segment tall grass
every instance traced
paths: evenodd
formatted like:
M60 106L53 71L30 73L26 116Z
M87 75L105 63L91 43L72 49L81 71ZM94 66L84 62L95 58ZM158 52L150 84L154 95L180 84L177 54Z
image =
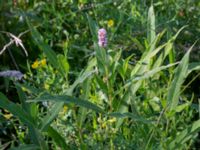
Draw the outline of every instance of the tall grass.
M198 105L193 103L193 97L187 97L185 89L183 85L187 77L192 71L200 69L200 64L189 61L191 51L195 44L189 48L182 58L178 61L172 58L174 54L173 47L175 41L184 30L186 26L179 29L176 34L166 39L166 29L158 33L156 26L156 18L153 5L149 7L147 17L147 35L141 43L141 39L133 39L142 52L140 58L136 59L133 53L124 58L124 49L127 45L115 45L114 39L118 36L116 32L122 21L120 21L117 27L113 31L109 30L112 34L107 47L99 47L97 40L97 33L101 25L94 17L98 10L93 10L94 16L84 12L87 22L88 30L92 41L90 46L93 52L89 55L85 61L87 61L81 71L72 68L80 60L73 60L73 65L71 65L68 50L68 45L60 46L65 49L62 52L56 53L45 38L41 33L40 28L34 26L29 17L25 18L35 47L39 47L41 54L40 58L47 58L47 64L43 67L33 70L30 68L31 64L27 63L28 70L23 82L19 82L15 81L13 85L17 91L19 103L15 103L0 91L0 107L10 112L25 130L20 132L17 128L17 137L21 136L20 140L17 138L17 148L14 142L11 145L11 149L40 149L44 150L49 149L189 149L193 145L197 138L200 127L200 119L194 118L194 114L199 111ZM120 7L127 7L125 1ZM122 13L121 16L126 15Z

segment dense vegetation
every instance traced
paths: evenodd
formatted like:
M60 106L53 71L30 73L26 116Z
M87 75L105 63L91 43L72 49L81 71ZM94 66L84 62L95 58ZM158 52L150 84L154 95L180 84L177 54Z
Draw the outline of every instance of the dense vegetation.
M134 149L138 150L177 149L199 149L200 139L200 97L199 93L200 73L200 44L198 40L200 33L200 2L196 0L109 0L102 1L98 0L48 0L44 1L36 0L9 0L0 2L0 108L0 149L25 150L43 150L54 149L58 150L77 149Z

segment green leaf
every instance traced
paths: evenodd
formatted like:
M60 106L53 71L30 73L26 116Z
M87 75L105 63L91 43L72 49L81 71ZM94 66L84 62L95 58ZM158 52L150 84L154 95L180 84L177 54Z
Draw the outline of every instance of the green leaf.
M148 123L152 123L154 122L150 120L146 120L146 119L139 116L135 115L132 113L128 112L122 113L117 112L113 112L106 115L110 117L123 118L131 118L133 121L145 123L150 124Z
M58 58L59 67L62 71L63 76L67 79L69 71L69 65L67 60L65 56L60 54L56 57Z
M167 96L167 101L170 106L170 110L174 110L178 104L179 97L180 93L181 87L187 75L188 71L189 56L190 52L192 49L194 45L188 50L188 51L182 59L180 63L177 67L175 73L174 78L169 88L169 90Z
M73 104L77 105L81 107L85 107L86 108L91 109L97 112L104 113L104 112L101 108L94 104L86 100L84 100L70 96L66 95L59 95L55 96L45 95L46 96L42 96L33 100L29 100L29 102L41 102L45 101L60 102L64 102L66 104Z
M200 70L200 63L198 62L192 62L194 63L190 63L188 67L188 74L187 72L188 76L192 71Z
M93 70L93 69L96 64L96 59L94 58L89 61L86 69L80 73L80 74L77 78L75 82L71 85L70 84L70 88L69 88L67 93L65 94L70 95L71 95L74 89L78 84L82 83L88 78L92 76L95 72L95 70Z
M43 118L41 124L39 126L41 131L45 131L50 125L52 122L56 117L60 111L61 111L64 104L64 102L56 102L52 107L50 110L51 111L48 111L47 115Z
M93 71L86 71L82 72L73 84L71 85L66 94L67 94L71 95L73 91L78 84L83 83L86 78L87 80L87 78L92 76L94 74L95 70L91 70Z
M0 91L0 107L6 109L11 113L17 117L24 123L29 125L34 126L35 124L32 118L18 105L8 100L6 96L2 93Z
M36 96L41 94L41 92L45 92L46 91L41 91L41 89L38 89L34 87L29 85L26 83L18 83L16 84L20 87L25 91L32 94L36 95Z
M128 67L129 65L129 60L134 56L132 55L131 55L124 60L123 61L119 60L117 68L117 70L123 79L124 80L127 74Z
M136 44L137 48L142 52L144 52L145 48L144 47L141 43L137 38L134 38L131 36L128 37L134 42L132 43Z
M62 108L64 103L65 102L60 101L60 102L58 101L54 101L56 102L47 114L47 117L46 115L44 119L43 117L42 123L40 125L40 129L42 130L46 130L54 119L55 119L58 114ZM72 95L74 88L79 84L83 82L94 73L93 67L96 63L96 60L95 59L91 59L88 64L87 68L81 73L80 74L78 78L76 80L69 88L66 92L66 94L71 95Z
M174 52L172 47L171 46L171 50L170 50L168 55L169 61L170 63L174 63L175 61L175 52ZM176 34L176 35L171 38L169 42L172 43L176 38L179 34L186 26L183 26ZM170 73L173 73L173 69L170 69Z
M100 87L103 92L106 93L107 93L108 89L108 88L105 82L103 82L103 80L97 75L95 75L95 78L97 83Z
M48 145L47 145L45 140L40 130L39 130L33 126L29 126L29 133L28 137L29 135L34 144L38 145L39 146L41 150L48 150Z
M65 71L66 67L65 70L62 65L61 66L62 60L61 62L57 59L57 55L56 54L49 45L44 42L42 35L38 32L36 28L34 28L29 22L27 18L27 23L31 31L31 33L33 40L35 43L40 49L40 50L44 52L47 57L47 58L52 66L58 70L62 75L65 75Z
M29 144L25 145L21 145L17 147L13 148L10 148L10 150L40 150L40 148L36 145L32 144Z
M153 68L159 67L164 61L167 55L169 55L169 52L172 50L173 44L172 42L168 42L167 45L166 45L164 50L159 56L156 60L153 66Z
M66 143L64 138L53 128L50 126L49 126L47 130L48 137L49 135L57 145L59 148L64 150L65 149L69 149L69 148Z
M0 92L0 107L6 109L15 116L17 117L25 124L29 127L29 135L31 138L34 144L36 144L43 150L43 149L46 150L47 148L47 146L41 134L37 129L37 124L31 116L26 112L18 105L14 103L9 101L4 94Z
M97 41L97 26L94 20L92 20L92 19L87 13L86 15L89 25L90 31L92 35L93 40L94 42Z
M155 17L153 5L151 6L150 7L148 13L148 17L147 28L148 32L147 30L147 35L149 44L152 44L155 39L156 35L155 28Z
M166 43L160 46L154 50L152 51L148 51L144 53L141 59L136 65L132 71L131 74L131 76L135 75L136 73L139 74L143 73L149 70L148 64L149 65L151 59L161 50L166 46Z
M172 149L173 150L178 148L192 138L193 135L198 133L200 130L200 120L193 122L192 125L191 125L184 130L179 133L175 138L176 139L172 138L174 139L169 143L169 149Z
M131 90L127 91L126 94L125 92L122 99L118 106L118 108L116 109L119 113L123 113L128 112L128 107L122 103L128 103L126 102L130 101L130 92L129 91ZM124 118L119 118L117 121L116 125L118 129L122 124L124 119Z
M177 63L179 62L175 63L164 66L159 67L154 69L147 72L145 72L141 75L133 76L124 86L124 87L128 87L128 86L133 84L134 82L150 78L151 77L157 73L161 71L176 65L179 64Z
M83 90L81 96L83 99L88 99L90 97L91 87L92 80L91 79L93 78L89 78L87 79L82 83L81 87ZM77 117L78 121L77 119L78 128L80 129L83 127L81 126L85 124L84 123L87 118L87 111L88 113L87 109L82 107L82 109L81 107L78 111L78 115Z
M184 110L192 104L188 102L177 106L175 111L178 112L180 112Z
M53 67L58 68L59 64L57 59L56 54L51 48L50 46L43 41L43 37L42 36L32 25L28 23L29 27L31 30L31 32L33 39L35 43L41 50L42 51L44 52L52 66L55 66Z

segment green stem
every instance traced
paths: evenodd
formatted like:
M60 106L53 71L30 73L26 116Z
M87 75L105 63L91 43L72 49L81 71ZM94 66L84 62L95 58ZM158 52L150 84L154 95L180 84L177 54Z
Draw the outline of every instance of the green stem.
M167 107L165 108L161 111L161 112L156 124L155 128L152 129L151 132L150 136L145 147L145 150L147 150L152 138L155 131L155 130L160 122L161 118L165 112Z

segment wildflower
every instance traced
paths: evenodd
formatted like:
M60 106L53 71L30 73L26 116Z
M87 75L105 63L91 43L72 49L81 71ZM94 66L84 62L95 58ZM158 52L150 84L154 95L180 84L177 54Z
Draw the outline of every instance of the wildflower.
M13 116L8 110L4 109L5 113L5 114L2 115L8 120Z
M109 123L113 123L116 122L116 118L113 118L108 120Z
M46 59L42 59L41 61L36 60L32 65L33 70L34 69L37 69L38 67L42 67L46 65Z
M65 104L63 107L63 113L66 113L68 109L68 108Z
M114 25L114 20L110 19L111 20L108 20L107 24L109 28L113 27Z
M32 65L33 70L34 69L37 69L39 66L39 61L37 59Z
M5 77L12 77L18 80L21 80L24 75L19 71L13 70L9 70L7 71L2 71L0 72L0 76Z
M101 47L106 47L107 45L107 39L106 35L107 33L105 29L103 28L101 29L99 29L98 32L98 45Z
M106 128L107 126L107 122L104 122L101 126L102 128Z
M45 66L46 64L46 59L42 59L40 62L41 66Z
M66 115L63 115L67 113L68 109L69 108L65 105L64 104L62 111L60 113L63 117L63 119L66 118Z
M9 113L7 114L2 115L8 120L13 116L11 113Z

